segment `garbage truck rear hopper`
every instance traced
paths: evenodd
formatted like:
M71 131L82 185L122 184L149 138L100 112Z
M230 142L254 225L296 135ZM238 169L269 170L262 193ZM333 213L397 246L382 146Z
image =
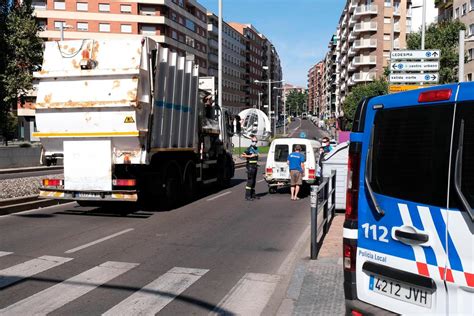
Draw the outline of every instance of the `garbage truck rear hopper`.
M39 81L36 108L37 131L34 135L40 138L43 147L42 159L46 164L62 158L64 165L64 179L44 179L40 191L40 197L77 200L81 204L109 201L154 201L171 207L181 200L191 198L198 185L216 182L223 186L227 185L234 174L234 165L231 153L231 117L223 108L202 103L206 93L199 90L198 66L148 38L140 40L83 40L46 42L42 70L34 74Z

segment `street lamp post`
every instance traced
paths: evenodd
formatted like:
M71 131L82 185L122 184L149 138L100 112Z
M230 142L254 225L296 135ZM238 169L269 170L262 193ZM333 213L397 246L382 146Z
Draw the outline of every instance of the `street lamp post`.
M223 8L222 0L218 0L218 106L222 108L223 108L222 100L223 98L223 93L222 88L223 84L223 52L222 47L223 49L223 18L222 14Z
M64 33L65 29L71 29L72 27L73 26L68 25L64 22L63 21L60 25L60 40L63 41L64 41Z
M271 79L268 79L268 81L264 81L256 80L253 82L257 83L268 84L268 102L270 118L271 120L271 85L275 83L280 83L284 82L284 80L276 81L271 81ZM276 134L276 122L275 120L274 127L274 137ZM267 65L262 68L264 69L268 69ZM275 112L276 114L276 111ZM276 120L276 117L275 118Z

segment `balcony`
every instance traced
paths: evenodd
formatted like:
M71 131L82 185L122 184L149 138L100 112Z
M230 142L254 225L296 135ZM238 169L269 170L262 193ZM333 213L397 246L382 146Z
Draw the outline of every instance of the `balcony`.
M373 55L361 55L354 57L354 58L352 62L355 66L368 65L376 65L377 61L377 56Z
M216 63L217 65L218 61L218 56L214 54L209 54L208 57L210 63Z
M348 54L350 56L354 56L356 53L356 49L355 51L354 47L350 47Z
M218 49L218 43L217 41L213 39L209 39L208 44L209 42L209 47L213 48Z
M354 73L352 76L352 80L356 83L365 82L369 82L375 80L376 76L376 73L374 72L357 72L359 73Z
M396 49L400 49L400 42L399 40L395 40L393 43L393 48Z
M393 26L394 28L394 32L395 32L399 33L400 31L400 24L399 23L395 23Z
M353 45L354 49L375 48L377 47L377 40L375 39L359 39L361 40L356 40Z
M358 5L357 2L359 1L355 0L351 0L350 4L349 5L349 12L352 12L350 13L354 12L354 9L355 11Z
M377 23L374 21L370 22L362 22L355 24L353 32L364 32L377 31Z
M33 1L32 4L31 4L34 10L46 10L47 8L46 0L42 1L36 0L38 1Z
M357 17L354 15L352 15L349 21L349 26L352 27L357 21Z
M378 12L378 6L376 5L361 5L363 6L358 6L355 11L354 15L357 16L370 15L379 13Z
M212 24L208 24L208 32L214 34L214 35L218 35L218 27Z
M399 6L397 7L395 7L393 13L394 16L401 16L401 10Z
M348 40L351 42L353 42L357 37L356 32L355 34L352 30L349 34Z

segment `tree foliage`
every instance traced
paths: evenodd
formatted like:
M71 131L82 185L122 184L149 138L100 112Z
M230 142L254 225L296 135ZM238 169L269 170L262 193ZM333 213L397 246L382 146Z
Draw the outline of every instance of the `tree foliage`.
M291 91L288 95L286 101L286 107L288 112L289 110L289 113L301 113L303 112L307 102L307 93L303 93L296 91Z
M346 98L343 103L344 121L342 125L342 130L347 130L351 129L356 109L361 100L367 97L383 95L388 93L388 82L383 78L374 81L368 84L362 84L355 86Z
M440 62L440 83L449 83L457 81L457 76L458 60L459 56L458 52L459 48L459 31L466 28L464 24L458 20L453 20L435 24L429 25L425 33L425 49L438 49L441 51ZM407 38L407 49L421 49L421 30L417 33L410 33Z
M0 0L0 43L0 132L5 139L11 138L12 126L17 120L11 115L11 111L15 106L19 97L26 94L32 87L32 72L37 70L42 60L42 42L38 35L38 27L34 18L31 0L24 0L20 2L8 0Z

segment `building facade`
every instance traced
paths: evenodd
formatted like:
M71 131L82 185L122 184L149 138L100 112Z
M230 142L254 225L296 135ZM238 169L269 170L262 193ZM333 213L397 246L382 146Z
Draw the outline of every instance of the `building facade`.
M466 37L474 37L474 0L452 0L450 1L435 1L436 5L440 13L439 22L455 19L459 19L466 27ZM474 42L466 41L465 45L465 49L467 53L467 62L465 63L464 74L464 81L474 81Z
M412 0L348 0L340 18L337 30L337 61L337 88L336 95L338 96L336 108L340 108L345 99L355 85L370 82L382 76L387 65L391 50L406 49L406 36L411 30Z
M244 90L245 86L246 62L246 44L244 37L227 23L223 21L223 87L223 94L222 99L225 106L234 113L238 113L246 107L246 95ZM209 76L218 77L218 17L214 14L208 12L208 41L209 51L208 55L209 65Z
M108 0L34 0L33 4L38 23L42 29L39 36L46 39L61 39L61 25L65 26L62 36L66 39L101 38L115 38L148 36L165 46L194 61L200 66L200 75L207 75L208 62L207 21L206 9L195 0L157 0L153 1L141 0L126 0L122 1Z
M325 106L324 99L325 98L323 89L324 85L325 73L325 61L323 60L311 67L308 73L308 92L307 107L306 111L312 114L319 116Z

